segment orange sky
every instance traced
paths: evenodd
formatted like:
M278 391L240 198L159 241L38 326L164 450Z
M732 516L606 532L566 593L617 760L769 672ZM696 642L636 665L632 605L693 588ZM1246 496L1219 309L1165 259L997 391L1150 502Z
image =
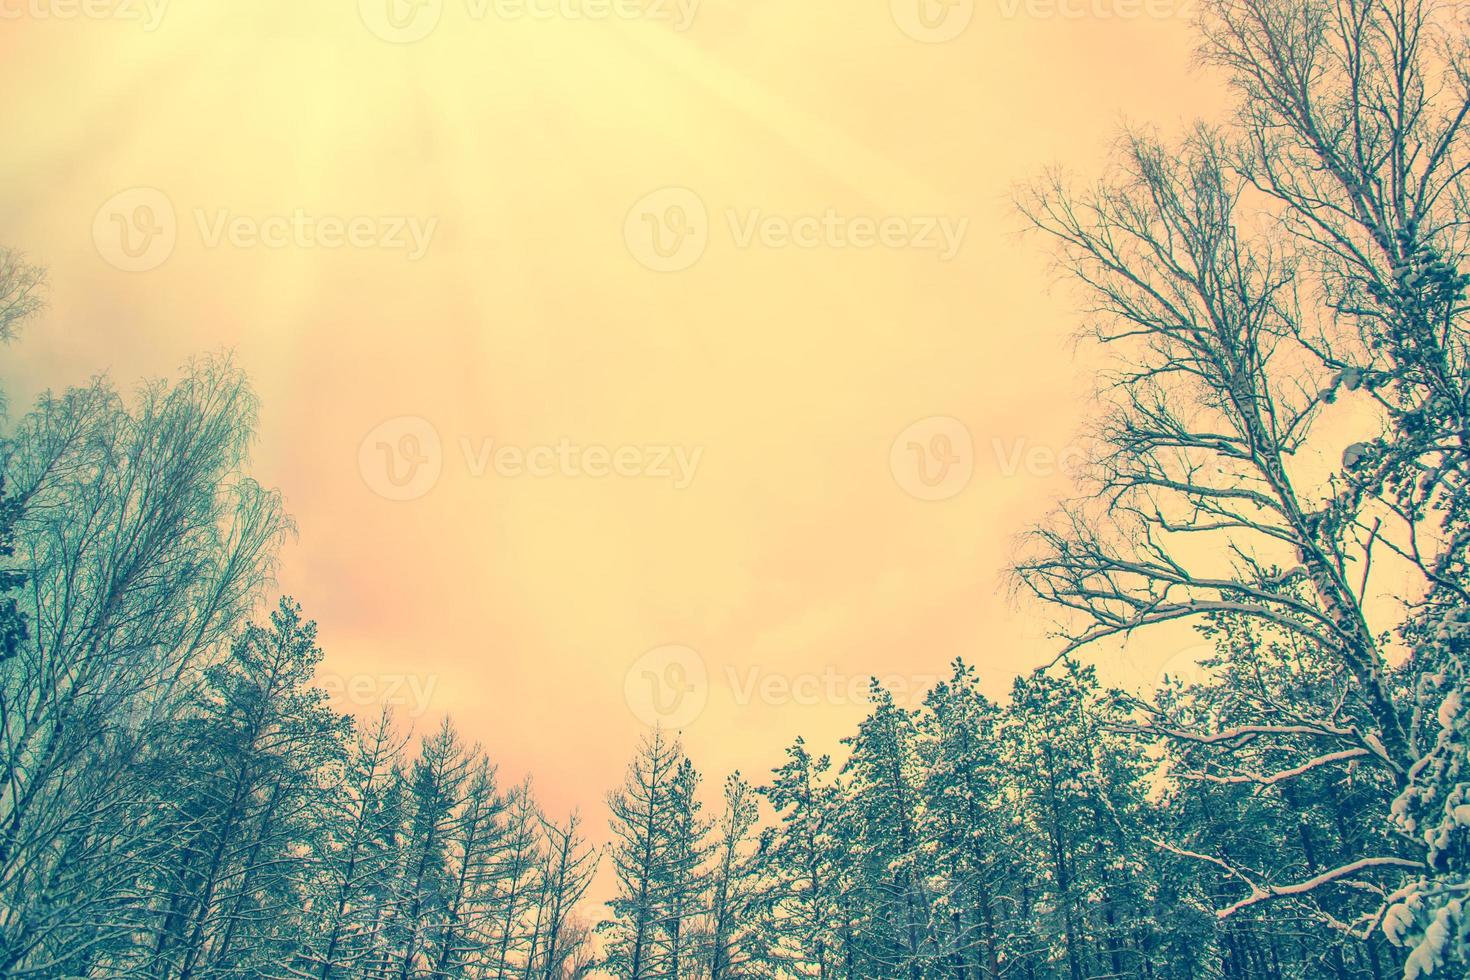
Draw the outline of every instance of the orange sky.
M1 238L51 269L51 307L6 354L4 381L18 409L37 391L110 370L121 383L174 371L192 352L233 347L263 397L256 475L281 488L302 532L284 554L280 582L320 623L330 679L347 702L394 696L426 726L446 710L514 776L532 771L548 809L599 808L650 716L684 726L688 748L714 783L736 766L759 779L795 734L831 746L862 710L846 694L870 672L919 687L959 654L977 664L993 692L1047 655L1042 609L1008 602L1000 577L1017 533L1068 486L1056 472L1085 409L1090 353L1073 356L1068 290L1051 290L1040 242L1020 239L1009 190L1051 162L1093 175L1120 120L1155 121L1168 130L1224 104L1217 80L1190 69L1190 28L1161 0L1072 3L1001 0L914 9L915 0L804 3L770 0L498 0L390 0L287 1L0 0ZM1115 679L1149 678L1177 651L1153 641L1109 662Z

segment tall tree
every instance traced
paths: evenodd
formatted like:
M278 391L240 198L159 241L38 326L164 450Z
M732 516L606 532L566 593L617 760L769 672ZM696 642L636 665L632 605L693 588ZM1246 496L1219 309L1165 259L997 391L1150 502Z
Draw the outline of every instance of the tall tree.
M892 976L920 979L933 961L932 902L922 870L917 781L916 730L912 714L895 703L891 693L874 680L870 684L871 714L860 723L856 734L844 740L851 752L843 771L850 778L854 838L848 841L862 874L862 900L871 917L864 941L875 967Z
M843 931L837 854L842 846L837 827L840 789L830 783L830 756L812 756L801 737L786 749L786 762L774 770L771 784L760 790L780 818L768 848L773 891L775 935L770 938L771 954L777 965L799 976L826 979L845 975L839 948Z
M323 824L307 904L312 913L303 934L297 973L320 980L335 980L358 975L374 952L373 937L388 911L392 898L392 876L397 855L398 831L402 821L402 786L398 768L405 740L395 731L391 714L385 708L374 725L358 733L342 782L330 793L322 812Z
M698 797L702 777L687 757L682 757L668 785L665 859L659 873L663 895L661 914L656 921L655 942L672 977L692 976L708 961L703 952L707 937L698 934L697 929L705 920L708 877L706 863L709 853L708 835L711 823L702 815L702 804Z
M1465 602L1463 512L1467 438L1466 238L1470 58L1462 29L1447 8L1418 0L1209 0L1203 17L1204 57L1224 72L1241 97L1230 126L1197 128L1176 148L1137 131L1126 136L1111 176L1090 192L1075 193L1053 178L1022 202L1025 213L1057 243L1062 267L1085 291L1096 338L1115 357L1084 495L1038 531L1017 572L1025 586L1065 611L1065 650L1177 621L1206 625L1219 616L1246 620L1262 644L1309 647L1331 683L1295 686L1242 725L1200 712L1189 728L1149 724L1143 737L1217 749L1210 774L1305 799L1313 782L1359 782L1358 769L1373 768L1405 797L1373 820L1405 831L1396 845L1377 833L1347 835L1348 849L1314 866L1248 867L1212 849L1194 856L1224 872L1243 893L1220 910L1230 917L1269 903L1313 901L1327 926L1362 940L1394 904L1394 939L1411 944L1424 967L1441 957L1434 903L1397 902L1396 888L1422 871L1428 894L1456 887L1455 861L1434 853L1406 816L1448 772L1430 763L1423 719L1448 696L1445 685L1421 683L1434 656L1424 645ZM1330 911L1353 892L1395 896L1374 911L1339 920ZM1400 667L1394 641L1419 646L1427 655ZM1401 605L1374 600L1384 592L1404 597Z
M144 927L132 885L156 857L147 850L156 818L142 774L174 719L199 700L203 666L218 657L266 582L279 541L289 528L278 499L242 474L256 406L241 374L225 359L195 362L176 385L146 384L130 408L105 381L41 399L8 443L3 476L20 516L15 526L15 561L25 576L18 603L27 620L14 652L0 667L0 973L49 976L90 962L107 950L130 943L133 931Z
M492 868L495 880L493 898L486 911L494 918L492 956L486 973L497 980L527 974L531 966L536 904L542 892L541 872L543 865L541 846L542 815L533 798L530 781L526 780L512 790L506 807L507 815Z
M1005 911L1000 899L1015 877L1009 827L1010 801L1006 798L1007 776L1001 754L1000 709L980 692L975 669L956 659L951 678L929 691L920 720L925 836L934 842L933 869L944 890L938 900L947 911L946 948L943 953L958 974L980 976L993 980L999 976Z
M46 283L45 269L30 263L19 251L0 246L0 344L13 340L20 325L38 313L43 308ZM0 399L0 407L5 403Z
M387 931L389 950L386 973L397 980L411 980L429 974L435 951L430 944L452 926L455 870L451 863L450 848L455 834L462 829L458 816L468 781L474 778L475 760L465 747L447 717L435 733L424 737L408 778L406 816L394 904Z
M301 857L317 843L315 818L326 802L330 775L340 764L350 721L325 706L326 693L310 684L320 657L315 624L302 619L299 606L283 599L266 627L249 625L232 645L228 659L207 669L202 710L181 722L172 741L175 751L155 759L154 772L162 787L161 802L178 816L155 828L167 837L159 843L161 875L149 882L156 921L148 973L162 980L244 971L261 972L288 958L299 923L295 918L309 869Z
M572 962L586 937L573 917L573 912L593 881L599 862L599 853L589 847L580 830L580 817L574 811L562 825L542 820L544 866L539 877L543 884L537 916L538 930L537 956L532 959L533 967L539 964L539 969L528 970L528 980L555 980L575 972Z
M710 890L707 971L710 980L731 980L771 968L766 949L769 939L765 932L771 923L767 916L768 888L765 878L765 851L770 838L758 835L759 799L754 788L737 772L727 778L724 789L724 807L715 829Z
M24 616L13 593L23 585L26 573L14 566L15 536L21 512L19 501L6 491L4 468L0 468L0 663L15 656L27 634ZM0 344L13 340L20 325L38 313L42 306L45 283L45 271L27 263L20 254L10 249L0 248ZM0 411L4 410L6 403L4 392L0 392Z
M606 944L605 966L615 976L631 980L678 976L678 962L672 959L667 930L670 923L682 922L673 909L678 896L672 878L680 856L676 830L676 801L685 759L681 744L657 729L643 739L621 787L608 796L613 840L608 850L617 883L617 896L607 904L613 916L599 925Z

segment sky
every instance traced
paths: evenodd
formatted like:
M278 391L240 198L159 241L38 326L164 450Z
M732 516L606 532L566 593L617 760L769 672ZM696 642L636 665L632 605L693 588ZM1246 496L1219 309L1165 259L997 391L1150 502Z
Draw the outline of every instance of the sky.
M50 270L49 308L6 353L0 376L16 411L37 393L108 373L122 386L175 373L193 354L231 349L263 400L252 472L281 491L300 531L283 552L277 584L320 623L324 682L342 705L366 712L385 700L421 730L448 714L515 779L533 772L541 803L555 815L580 805L594 819L649 724L675 728L712 785L736 768L759 782L796 735L829 750L860 716L867 676L882 676L911 704L955 656L974 663L992 694L1055 653L1046 610L1008 594L1004 572L1021 532L1067 493L1098 354L1074 345L1076 296L1049 273L1044 241L1023 235L1012 193L1051 165L1092 180L1125 120L1174 130L1226 107L1220 79L1193 67L1189 0L361 0L195 0L0 0L0 239ZM1154 637L1105 653L1104 676L1141 684L1199 654L1192 639Z

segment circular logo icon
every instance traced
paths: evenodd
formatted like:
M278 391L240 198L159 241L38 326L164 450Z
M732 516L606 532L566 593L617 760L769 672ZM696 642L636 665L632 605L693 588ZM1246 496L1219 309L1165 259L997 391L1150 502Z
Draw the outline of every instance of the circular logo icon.
M681 187L668 187L653 192L640 199L630 210L625 220L624 235L628 249L636 260L649 269L660 272L675 272L685 270L697 262L705 251L709 237L708 213L702 200L694 191Z
M443 10L443 0L358 0L360 17L366 26L374 35L387 42L399 44L413 43L427 37L438 26Z
M133 187L115 194L95 214L92 229L94 245L103 259L116 268L129 272L142 272L157 268L171 256L177 242L177 222L172 202L163 192L151 187Z
M705 662L698 652L686 646L666 645L648 651L631 664L625 676L624 691L626 701L635 716L646 725L680 730L693 722L702 712L708 702L709 684Z
M970 432L963 422L950 416L932 416L913 423L900 433L893 443L890 452L890 468L898 485L917 499L936 501L948 499L963 491L972 478L974 470L974 447Z
M384 421L366 435L359 448L358 463L363 480L372 491L385 499L403 501L418 499L430 492L439 480L443 465L443 455L440 437L434 426L425 419L414 416L401 416Z
M923 43L942 43L955 39L967 29L973 19L975 11L975 0L890 0L891 11L896 24L909 37Z

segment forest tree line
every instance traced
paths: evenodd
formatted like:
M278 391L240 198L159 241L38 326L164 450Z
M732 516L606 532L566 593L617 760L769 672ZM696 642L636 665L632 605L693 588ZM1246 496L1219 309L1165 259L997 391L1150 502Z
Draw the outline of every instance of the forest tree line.
M303 977L375 980L434 978L756 978L1391 977L1405 956L1380 928L1361 938L1345 928L1380 912L1385 889L1319 888L1264 903L1211 854L1297 882L1368 855L1414 856L1384 821L1398 791L1389 775L1353 756L1282 779L1235 779L1239 767L1283 765L1260 740L1159 739L1133 696L1100 688L1093 669L1070 658L1017 681L1004 703L987 699L972 668L960 662L914 711L873 683L870 713L844 745L840 765L798 740L756 785L736 773L712 791L671 732L651 731L607 805L609 834L540 813L528 782L502 786L486 754L462 742L450 721L412 742L387 713L358 720L335 711L315 677L322 654L299 606L283 598L264 623L250 622L287 525L278 499L241 473L255 405L229 360L204 359L172 385L144 384L130 404L103 381L38 401L7 444L5 534L9 568L0 713L7 745L0 846L0 975L19 977ZM1343 692L1342 671L1311 645L1261 634L1246 615L1217 615L1212 628L1219 648L1203 682L1164 685L1149 710L1201 726L1243 722L1241 713ZM616 889L601 923L583 901L601 859Z
M651 732L607 802L608 834L540 813L528 784L501 785L492 761L445 725L412 741L388 719L349 719L315 686L316 630L291 600L254 622L289 523L278 496L247 476L255 401L229 359L207 358L124 399L105 379L41 399L6 432L0 500L0 977L571 978L598 972L621 978L817 977L823 980L1464 977L1470 969L1470 398L1470 261L1470 48L1461 6L1432 0L1203 0L1200 57L1236 94L1234 115L1167 140L1144 128L1124 131L1104 177L1088 186L1051 173L1020 193L1020 211L1047 242L1087 317L1084 336L1105 363L1076 494L1026 535L1011 572L1026 609L1054 612L1059 645L1000 702L985 697L965 662L910 710L875 684L867 716L834 756L796 741L768 777L708 786L673 732ZM1192 628L1213 651L1196 677L1143 692L1104 689L1083 656L1117 642L1154 643ZM7 339L37 308L43 276L13 252L0 254L0 335ZM616 887L604 915L582 902L600 861Z
M541 813L528 783L502 785L484 752L463 743L449 722L412 745L389 716L357 720L336 711L315 679L322 652L298 605L284 598L264 623L251 622L289 524L275 495L242 472L256 408L243 377L225 358L195 362L176 384L145 383L129 405L105 380L40 399L6 444L3 544L8 558L0 671L0 728L5 740L0 796L0 975L18 977L143 977L165 980L211 977L488 977L551 980L584 974L593 951L578 906L597 859L575 815L559 820ZM10 252L8 296L33 292L39 277Z

